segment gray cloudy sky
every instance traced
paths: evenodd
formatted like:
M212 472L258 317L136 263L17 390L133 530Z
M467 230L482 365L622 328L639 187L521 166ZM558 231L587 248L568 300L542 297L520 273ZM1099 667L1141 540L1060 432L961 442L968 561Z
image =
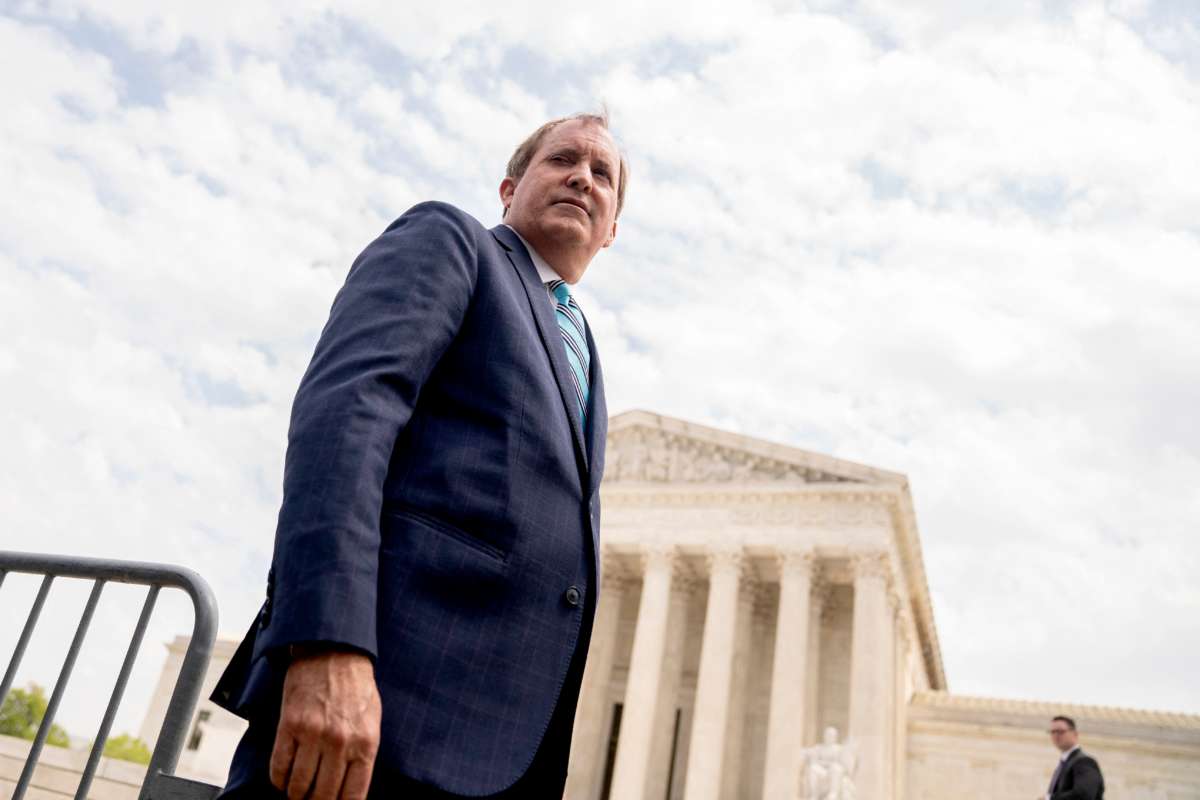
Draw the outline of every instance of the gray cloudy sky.
M607 102L634 171L616 245L595 261L578 293L599 340L613 411L644 408L905 472L911 478L950 685L959 692L1200 712L1200 267L1200 14L1191 0L965 3L947 0L700 3L378 3L292 2L0 1L0 325L0 543L7 548L177 561L206 574L220 597L223 631L241 633L259 602L270 552L290 398L352 257L393 218L421 199L447 199L494 225L502 167L515 144L544 119ZM86 684L69 693L61 719L86 737L103 707L91 688L110 682L139 601L135 592L108 593L84 662ZM185 627L186 606L175 601L160 615L119 727L136 728L166 640ZM82 592L61 591L50 603L62 641L38 639L21 679L52 683ZM0 595L0 653L8 652L34 584L11 577Z

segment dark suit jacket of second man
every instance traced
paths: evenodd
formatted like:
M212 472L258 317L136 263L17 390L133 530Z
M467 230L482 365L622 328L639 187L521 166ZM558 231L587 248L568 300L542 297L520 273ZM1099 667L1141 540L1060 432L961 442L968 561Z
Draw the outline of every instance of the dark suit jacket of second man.
M430 202L409 209L358 257L336 299L294 403L288 439L284 491L265 605L213 698L244 717L277 712L289 645L322 641L357 649L373 656L383 712L378 764L452 793L478 796L501 791L521 776L534 757L559 698L580 635L590 627L598 581L599 492L608 420L599 363L591 336L591 392L584 430L552 304L523 243L506 225L489 230L450 204Z
M1104 793L1104 781L1097 761L1081 749L1076 749L1069 755L1060 772L1050 794L1051 800L1102 800Z

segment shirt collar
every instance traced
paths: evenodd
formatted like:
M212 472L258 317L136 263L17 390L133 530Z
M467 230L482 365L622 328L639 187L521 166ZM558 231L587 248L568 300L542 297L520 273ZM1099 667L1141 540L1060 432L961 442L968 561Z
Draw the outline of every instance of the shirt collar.
M540 279L544 284L557 280L562 280L559 275L515 229L510 225L504 224L513 232L526 248L537 271Z
M1077 744L1061 756L1060 762L1065 762L1075 751L1080 749L1080 745Z

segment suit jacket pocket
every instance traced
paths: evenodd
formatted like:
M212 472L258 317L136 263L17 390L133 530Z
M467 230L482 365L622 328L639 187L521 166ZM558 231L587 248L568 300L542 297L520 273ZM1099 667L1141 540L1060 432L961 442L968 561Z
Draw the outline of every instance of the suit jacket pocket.
M489 543L470 533L429 514L409 508L394 508L386 511L387 515L412 521L450 537L482 554L502 563L507 561L508 553L493 544Z

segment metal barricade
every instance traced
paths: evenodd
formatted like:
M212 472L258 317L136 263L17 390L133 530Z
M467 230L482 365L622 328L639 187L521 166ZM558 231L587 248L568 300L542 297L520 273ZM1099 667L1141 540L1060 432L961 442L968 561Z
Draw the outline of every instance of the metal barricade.
M142 609L76 792L76 800L86 798L161 588L179 588L190 596L194 612L193 630L138 800L211 800L219 791L217 787L173 776L199 697L216 636L218 613L215 598L206 581L192 570L172 565L0 551L0 590L8 573L41 574L42 581L0 685L0 703L8 694L54 579L61 578L92 580L92 588L11 799L23 800L105 584L112 583L143 585L148 587Z

